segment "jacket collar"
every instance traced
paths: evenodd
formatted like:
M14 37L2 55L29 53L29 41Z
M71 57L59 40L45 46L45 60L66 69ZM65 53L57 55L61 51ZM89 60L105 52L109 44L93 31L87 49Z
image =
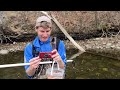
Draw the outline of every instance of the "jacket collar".
M38 35L33 42L33 44L35 47L39 47L43 44L48 43L50 43L50 36L46 42L42 42L39 38Z

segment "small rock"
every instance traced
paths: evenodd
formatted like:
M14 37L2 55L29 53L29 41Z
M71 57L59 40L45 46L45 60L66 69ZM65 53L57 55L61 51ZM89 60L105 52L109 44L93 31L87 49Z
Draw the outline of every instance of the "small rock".
M16 44L16 42L13 42L13 44Z
M7 50L0 50L0 54L4 54L2 55L7 54L10 52Z
M90 45L85 45L87 49L91 48Z
M112 47L111 45L111 48L115 48L114 44Z
M112 44L111 43L107 43L106 47L107 46L111 46Z
M96 46L97 49L99 49L99 46Z
M103 42L103 45L106 45L106 42Z
M120 49L120 47L115 47L118 49Z
M96 38L95 40L100 40L100 38Z
M14 49L12 48L10 48L9 51L14 51Z

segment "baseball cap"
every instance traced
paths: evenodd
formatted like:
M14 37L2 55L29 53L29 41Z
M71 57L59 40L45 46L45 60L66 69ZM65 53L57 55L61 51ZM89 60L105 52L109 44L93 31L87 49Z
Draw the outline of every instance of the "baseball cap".
M36 21L36 26L40 26L40 23L43 21L45 21L49 23L51 28L52 24L51 19L46 16L40 16L42 17L38 17Z

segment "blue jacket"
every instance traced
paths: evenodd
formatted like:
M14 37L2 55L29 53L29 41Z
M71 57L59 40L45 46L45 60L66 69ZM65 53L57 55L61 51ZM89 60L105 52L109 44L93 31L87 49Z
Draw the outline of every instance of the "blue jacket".
M34 46L37 51L42 52L51 52L52 51L52 47L50 43L50 36L46 42L44 42L40 41L39 37L38 36L34 39L33 44ZM33 58L32 51L32 44L30 43L28 43L25 48L24 51L24 63L29 63L29 60ZM58 52L62 59L65 65L66 65L66 51L65 46L62 40L61 39L58 47ZM29 66L30 65L26 65L25 68L26 71L27 69Z

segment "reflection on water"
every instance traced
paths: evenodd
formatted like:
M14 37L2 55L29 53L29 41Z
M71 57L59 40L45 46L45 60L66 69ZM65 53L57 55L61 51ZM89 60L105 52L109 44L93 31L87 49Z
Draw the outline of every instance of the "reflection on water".
M75 64L75 66L73 63L69 63L67 64L66 73L66 79L120 79L120 61L110 59L105 57L97 56L91 54L85 53L82 54L73 59ZM27 79L25 71L23 66L19 66L21 67L2 68L0 70L0 79ZM3 64L10 64L19 63L23 63L24 59L23 61L23 52L21 51L19 52L13 52L6 55L0 55L0 62L1 66ZM74 49L72 49L67 51L67 57L68 59L73 55L73 51L75 55L78 51Z

